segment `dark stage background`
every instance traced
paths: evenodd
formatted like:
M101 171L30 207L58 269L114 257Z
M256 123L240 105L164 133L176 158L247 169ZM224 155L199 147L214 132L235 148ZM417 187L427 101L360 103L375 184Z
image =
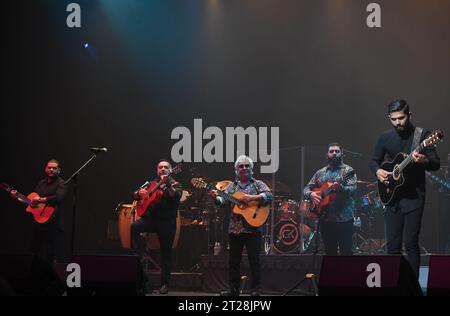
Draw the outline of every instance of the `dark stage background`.
M307 181L316 169L324 165L325 144L339 140L348 150L360 153L361 157L347 155L346 162L355 167L361 180L374 181L367 167L374 143L381 132L391 127L386 117L386 104L393 99L404 98L410 102L416 124L432 129L440 128L449 133L450 101L450 2L446 0L375 1L382 7L382 27L373 29L366 27L366 7L371 1L276 1L272 0L208 1L135 0L129 1L78 1L82 10L80 30L66 27L66 7L71 1L2 1L2 83L1 129L2 157L0 178L25 192L31 191L42 176L45 162L54 157L62 161L63 175L67 177L90 157L89 147L106 146L110 150L80 175L75 250L81 253L112 252L121 250L107 239L108 220L115 218L114 210L119 201L130 201L130 192L154 174L157 159L169 156L174 140L170 139L172 128L186 126L193 130L193 118L202 118L204 127L267 126L280 127L280 147L306 146L305 174L301 174L299 149L281 151L278 179L290 186L295 200L300 198L301 176ZM0 251L25 251L28 245L31 218L4 194L0 194ZM230 179L234 173L232 164L188 163L179 178L190 190L189 180L193 173L219 180ZM436 250L437 194L430 187L421 243L430 251ZM70 237L71 199L69 195L66 210L66 232ZM444 164L450 147L447 139L438 149Z

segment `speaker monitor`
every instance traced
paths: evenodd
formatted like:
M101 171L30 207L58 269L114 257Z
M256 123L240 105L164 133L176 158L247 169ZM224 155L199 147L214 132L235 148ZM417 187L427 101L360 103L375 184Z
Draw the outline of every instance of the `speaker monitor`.
M79 255L72 258L71 263L76 263L80 266L81 278L81 288L68 288L68 295L109 296L117 296L119 295L134 296L142 294L142 288L143 272L141 266L140 260L138 256L124 256L102 255Z
M55 272L51 265L38 256L29 254L21 255L0 255L0 295L37 296L58 296L63 294L65 290L65 285Z
M431 255L429 263L429 269L427 291L427 296L450 296L450 255Z
M319 295L326 296L421 296L422 292L417 278L410 265L403 256L323 256L321 272L319 282Z

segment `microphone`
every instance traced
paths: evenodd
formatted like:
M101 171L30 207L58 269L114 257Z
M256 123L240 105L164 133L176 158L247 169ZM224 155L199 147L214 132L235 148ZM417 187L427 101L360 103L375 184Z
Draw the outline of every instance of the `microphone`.
M109 150L105 147L101 148L95 147L91 147L90 150L97 153L100 152L106 152Z

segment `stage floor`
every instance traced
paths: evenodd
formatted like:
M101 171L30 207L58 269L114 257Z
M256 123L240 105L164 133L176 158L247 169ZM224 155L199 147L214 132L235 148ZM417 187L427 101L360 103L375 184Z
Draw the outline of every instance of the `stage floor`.
M263 255L260 257L261 261L261 294L276 296L281 295L304 278L307 273L312 272L320 275L322 259L322 255L317 255L316 258L315 270L312 266L314 258L312 254L293 255L287 254L281 255ZM202 255L200 259L199 270L194 273L172 273L171 290L170 295L177 296L217 296L219 292L228 288L228 255ZM426 290L428 274L428 266L429 256L422 256L422 266L420 270L420 275L419 282L423 290ZM294 291L289 295L304 295L304 291L310 291L312 294L311 282L305 281ZM245 254L241 264L241 275L250 277L250 273L248 261ZM241 282L244 296L250 292L250 280ZM151 272L151 279L153 284L159 285L160 272Z

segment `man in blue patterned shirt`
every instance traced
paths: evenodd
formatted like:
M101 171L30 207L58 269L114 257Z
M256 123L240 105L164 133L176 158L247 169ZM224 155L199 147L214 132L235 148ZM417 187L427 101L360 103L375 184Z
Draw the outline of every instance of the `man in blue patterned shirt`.
M233 213L230 217L229 230L230 247L229 266L229 282L230 289L221 293L221 295L228 296L235 296L239 295L240 289L240 265L244 246L246 247L252 276L252 285L251 296L259 296L260 278L260 270L261 234L262 232L261 227L253 227L249 225L241 215ZM273 196L268 187L264 182L253 179L253 162L250 157L243 155L238 157L235 163L235 168L236 180L229 185L225 190L226 193L233 194L238 191L246 193L241 201L245 203L256 201L264 205L269 204L272 200ZM217 191L211 191L211 196L220 204L225 204L224 198L217 196Z
M338 143L331 143L328 146L327 159L329 164L316 172L304 190L304 198L310 201L313 206L318 205L322 200L321 195L312 189L319 188L326 183L333 183L335 187L336 199L334 203L327 206L322 210L319 220L319 226L327 255L338 255L338 248L341 255L352 255L353 217L354 219L354 201L353 196L357 186L356 174L344 181L337 181L345 175L352 172L353 168L343 163L343 147Z

